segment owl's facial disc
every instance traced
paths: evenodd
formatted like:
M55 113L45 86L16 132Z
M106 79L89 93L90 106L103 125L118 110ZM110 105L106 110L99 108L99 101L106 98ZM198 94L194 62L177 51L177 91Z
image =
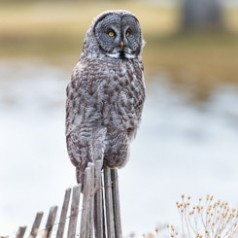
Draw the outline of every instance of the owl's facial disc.
M96 25L94 30L96 38L98 42L100 48L108 57L122 59L131 59L136 58L139 54L142 48L141 43L142 41L141 36L141 32L138 20L131 15L127 14L120 14L110 13L103 17Z

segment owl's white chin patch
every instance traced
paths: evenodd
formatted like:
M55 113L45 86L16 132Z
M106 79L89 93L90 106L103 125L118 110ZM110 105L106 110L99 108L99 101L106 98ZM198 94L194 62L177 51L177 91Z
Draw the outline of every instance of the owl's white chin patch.
M125 53L125 58L130 59L132 59L136 57L134 54Z
M107 53L107 57L108 56L112 58L120 58L120 53L118 52L114 53Z
M132 54L128 53L125 52L124 55L124 57L122 57L120 52L115 52L117 53L107 53L107 57L108 56L112 58L123 59L121 58L130 59L134 59L136 56Z

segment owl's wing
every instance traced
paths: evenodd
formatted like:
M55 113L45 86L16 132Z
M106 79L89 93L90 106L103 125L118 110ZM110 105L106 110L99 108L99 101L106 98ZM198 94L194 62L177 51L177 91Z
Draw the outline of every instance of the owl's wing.
M66 132L65 130L66 138L67 148L69 156L71 161L77 168L77 172L82 169L86 168L87 162L91 160L89 152L89 143L87 138L90 136L90 132L86 130L86 125L83 125L83 118L85 113L86 107L85 103L81 100L82 96L78 92L77 88L81 80L79 75L75 76L73 73L71 81L68 85L66 92L67 92L66 109Z
M142 120L141 119L142 112L145 99L145 90L144 77L142 73L141 75L139 75L137 82L135 97L134 107L137 115L138 121Z
M131 92L133 100L133 102L132 107L136 115L137 124L137 128L138 127L141 120L142 112L145 99L145 89L144 76L144 72L143 74L144 69L143 65L141 61L138 62L133 64L134 66L134 72L130 75L132 87L131 88Z
M100 106L97 90L97 81L95 78L96 74L93 69L95 65L89 65L84 69L81 63L78 63L75 68L72 74L71 80L66 89L67 96L66 105L66 140L68 153L72 163L77 167L77 173L82 175L86 167L88 162L91 162L100 157L101 159L104 146L103 145L106 133L105 128L100 128L98 125L101 117ZM80 177L78 177L78 182L80 182Z

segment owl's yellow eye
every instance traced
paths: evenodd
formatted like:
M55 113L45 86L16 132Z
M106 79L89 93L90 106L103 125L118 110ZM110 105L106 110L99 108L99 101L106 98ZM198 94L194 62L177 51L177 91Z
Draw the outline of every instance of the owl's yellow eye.
M130 31L126 31L126 37L128 37L132 34L131 33Z
M109 31L108 34L111 38L112 37L116 34L112 31Z

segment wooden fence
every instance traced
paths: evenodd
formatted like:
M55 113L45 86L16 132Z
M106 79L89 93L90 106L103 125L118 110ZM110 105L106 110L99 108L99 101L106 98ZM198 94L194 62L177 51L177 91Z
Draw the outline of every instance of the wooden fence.
M110 169L106 168L101 172L101 162L96 162L95 164L89 163L86 169L85 174L84 190L82 195L81 190L82 186L80 184L72 188L66 190L58 222L56 219L58 207L53 205L50 209L45 226L40 227L43 215L43 212L38 212L33 223L30 233L27 237L32 238L37 237L48 238L52 237L61 238L65 237L69 238L73 238L77 237L82 238L122 238L122 233L119 197L118 174L116 169ZM16 238L21 238L25 237L26 230L27 226L22 226L17 230Z

